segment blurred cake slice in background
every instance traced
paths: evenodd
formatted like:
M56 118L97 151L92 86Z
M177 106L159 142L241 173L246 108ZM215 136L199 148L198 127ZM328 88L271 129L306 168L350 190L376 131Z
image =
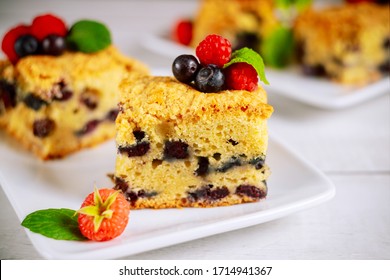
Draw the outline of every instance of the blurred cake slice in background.
M348 4L307 11L297 17L294 27L294 35L297 47L297 56L304 74L312 76L324 76L337 82L348 84L363 85L377 80L384 76L389 75L390 65L390 55L389 6L372 3L360 3L358 4Z
M133 72L148 73L146 66L134 59L125 56L111 43L110 34L107 28L101 23L87 20L79 21L68 30L62 20L50 14L36 17L30 26L20 25L9 30L5 35L2 42L2 49L9 59L0 61L0 128L15 139L18 145L31 151L43 160L63 157L78 150L96 145L115 136L115 119L118 112L117 107L120 81L128 74Z

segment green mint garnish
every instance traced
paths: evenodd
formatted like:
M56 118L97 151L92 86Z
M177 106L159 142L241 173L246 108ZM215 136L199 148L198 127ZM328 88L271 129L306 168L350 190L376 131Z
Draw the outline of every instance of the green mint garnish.
M51 209L39 210L32 213L26 216L26 218L22 221L21 225L29 229L33 232L41 234L47 237L59 240L87 240L81 233L78 226L78 216L76 215L76 211L69 209L61 208L63 209Z
M90 20L82 20L77 22L70 28L69 33L67 37L67 42L70 48L79 51L86 53L93 53L104 49L108 47L111 43L111 35L109 29L103 24L99 22Z
M273 67L280 68L286 66L292 57L294 48L294 42L293 33L291 29L286 27L281 26L278 27L271 33L263 39L261 48L261 52L264 57L265 62L269 65Z
M312 3L312 0L276 0L275 2L277 7L281 9L286 9L295 8L299 11L302 10L307 7Z
M265 75L265 69L264 63L262 58L258 53L251 49L246 47L243 48L238 50L237 50L232 53L231 60L223 66L225 68L234 63L244 62L249 64L253 66L255 69L261 81L268 85L269 85L269 83Z

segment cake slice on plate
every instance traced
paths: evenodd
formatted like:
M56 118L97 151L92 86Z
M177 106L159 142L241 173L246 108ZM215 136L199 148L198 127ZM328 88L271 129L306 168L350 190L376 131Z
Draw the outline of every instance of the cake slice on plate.
M214 35L198 54L202 66L193 55L178 56L173 65L174 77L157 77L132 75L121 83L120 111L116 121L117 130L116 141L118 152L114 177L116 189L121 189L127 196L133 208L207 207L228 205L257 201L266 197L267 193L266 181L270 173L269 169L265 163L268 143L267 120L274 110L267 102L266 92L258 83L256 70L248 63L235 63L224 68L204 62L208 56L214 59L214 63L221 64L220 57L225 55L226 48L231 49L230 44L224 46L221 53L206 54L216 41L224 43L220 36ZM230 61L230 52L227 60L222 59L222 65ZM262 58L256 54L256 61ZM231 61L237 58L234 53ZM243 89L231 89L234 86ZM255 52L246 49L250 54Z
M119 83L127 75L134 72L147 74L148 70L141 62L125 56L111 43L109 31L100 23L93 21L81 21L76 24L68 31L64 24L60 24L58 16L44 15L35 18L31 26L27 27L22 25L12 29L4 37L2 47L9 59L0 62L0 127L17 140L20 145L35 153L39 158L44 159L60 158L84 148L94 146L115 136L115 119L118 112L117 106L119 93ZM76 38L79 32L92 33L83 40ZM41 25L43 21L49 30L40 28L35 32L36 25ZM95 31L100 27L103 31Z
M359 3L330 7L319 10L310 10L298 16L294 26L294 35L299 50L298 58L302 64L303 72L308 75L317 76L324 76L340 83L362 85L375 81L389 74L390 66L389 50L390 46L389 23L389 6L372 3Z

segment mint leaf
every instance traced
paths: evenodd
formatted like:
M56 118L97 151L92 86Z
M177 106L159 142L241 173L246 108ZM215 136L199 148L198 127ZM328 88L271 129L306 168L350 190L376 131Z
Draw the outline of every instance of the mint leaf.
M249 64L252 65L255 69L261 81L268 85L269 83L265 76L264 63L262 58L258 53L253 50L249 48L245 47L245 48L240 49L233 52L230 61L224 65L224 69L225 68L234 63L244 62Z
M87 240L81 233L78 226L78 216L76 215L76 211L69 209L61 208L63 209L51 209L39 210L29 214L22 222L21 225L29 229L33 232L41 234L47 237L59 240Z
M273 67L280 68L286 66L292 57L293 53L294 46L294 42L293 33L291 29L286 27L282 26L278 27L271 33L263 39L261 49L261 53L263 54L265 62L269 65Z
M281 9L289 9L294 7L298 10L301 10L309 6L312 2L312 0L275 0L276 6L277 7Z
M104 49L111 44L111 35L109 29L103 24L99 22L90 20L82 20L75 23L70 29L69 33L67 37L67 42L70 48L79 51L86 53L91 53L99 51Z

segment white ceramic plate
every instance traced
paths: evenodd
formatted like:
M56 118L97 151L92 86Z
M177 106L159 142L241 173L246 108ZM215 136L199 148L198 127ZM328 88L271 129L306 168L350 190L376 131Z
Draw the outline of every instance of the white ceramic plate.
M359 87L341 85L322 78L309 77L301 74L298 67L290 67L282 70L266 69L266 75L270 85L265 87L270 94L280 95L306 104L325 109L339 109L348 107L362 103L383 94L390 93L390 82L389 77L368 85ZM166 36L160 35L146 34L143 40L141 40L143 47L153 52L172 58L172 60L180 54L195 54L192 48L181 45L171 40Z
M130 212L130 221L124 233L116 239L106 242L58 241L25 230L38 252L46 259L105 259L118 258L229 231L263 223L324 202L334 196L334 186L323 174L274 138L271 137L267 161L272 170L272 174L268 182L269 192L267 199L257 203L207 209L189 209L139 210ZM63 208L78 209L85 196L92 191L94 183L99 187L112 186L105 174L113 172L116 153L115 144L111 141L96 148L83 151L62 160L47 162L40 161L18 147L12 140L0 132L0 183L21 222L27 214L40 209L55 208Z

